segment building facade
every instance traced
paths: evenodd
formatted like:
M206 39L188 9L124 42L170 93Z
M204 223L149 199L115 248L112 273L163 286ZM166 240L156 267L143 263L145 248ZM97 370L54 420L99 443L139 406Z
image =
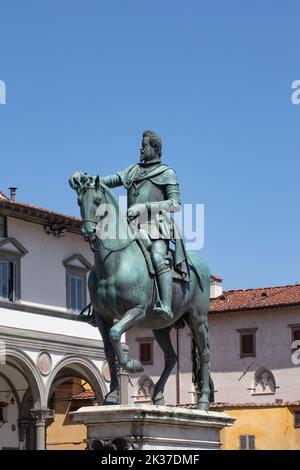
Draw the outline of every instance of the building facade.
M109 388L109 376L100 334L97 329L78 320L78 314L89 300L87 289L87 276L93 262L90 246L81 238L79 219L18 202L0 193L0 449L85 449L85 428L71 424L67 414L83 405L100 403ZM237 417L236 426L224 431L224 448L252 447L254 440L258 449L267 446L267 438L260 428L254 433L255 423L266 423L271 415L281 416L280 423L287 422L294 446L299 444L299 420L300 365L300 285L282 286L270 288L239 290L223 292L221 278L212 275L209 326L211 354L211 375L214 392L214 405ZM129 350L130 356L139 358L144 366L143 374L132 374L128 382L128 395L131 402L150 402L154 385L162 373L164 357L151 331L136 327L129 330L123 347ZM192 382L192 340L190 331L186 328L171 331L173 345L179 359L167 383L165 394L166 404L176 405L196 404L198 392ZM121 373L123 389L122 396L127 386L127 376ZM273 440L272 449L279 445Z

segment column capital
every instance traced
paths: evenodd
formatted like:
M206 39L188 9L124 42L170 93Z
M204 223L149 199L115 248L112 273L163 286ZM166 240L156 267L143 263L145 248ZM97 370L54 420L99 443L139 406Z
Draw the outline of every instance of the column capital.
M30 412L36 426L43 426L47 427L47 426L51 425L54 420L54 410L48 409L31 409Z

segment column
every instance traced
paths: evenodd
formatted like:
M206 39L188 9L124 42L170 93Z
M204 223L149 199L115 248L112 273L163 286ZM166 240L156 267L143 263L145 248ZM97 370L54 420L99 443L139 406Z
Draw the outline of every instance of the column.
M50 425L54 420L54 414L53 410L47 409L31 409L31 415L35 423L36 429L36 450L46 450L46 427Z
M118 368L118 375L120 387L120 404L128 404L128 373L121 368Z
M18 422L19 434L19 449L22 450L27 450L28 448L28 434L30 426L30 422L29 418L19 418Z

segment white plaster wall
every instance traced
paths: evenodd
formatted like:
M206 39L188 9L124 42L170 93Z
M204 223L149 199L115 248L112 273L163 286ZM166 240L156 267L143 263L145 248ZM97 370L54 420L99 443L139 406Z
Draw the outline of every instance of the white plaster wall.
M271 402L281 398L285 401L300 400L300 366L293 365L291 358L291 330L289 325L300 323L300 308L292 307L247 312L243 312L209 315L209 328L211 355L211 369L215 390L215 401L239 403L248 402ZM193 403L191 372L192 368L191 355L191 337L189 329L179 330L180 372L180 403ZM278 387L275 394L263 395L253 395L250 389L253 384L254 372L261 367L268 367L273 373ZM236 329L257 328L256 337L256 357L240 358L239 334ZM138 377L143 374L150 376L154 382L158 380L163 368L163 354L155 341L154 346L154 362L153 366L145 365L143 373L132 375L133 388L130 390L136 389ZM139 328L134 328L126 335L131 357L139 357L139 344L136 338L148 337L152 336L151 331ZM167 404L176 404L176 365L169 379L165 391L165 399ZM175 330L172 334L173 346L176 351ZM248 366L248 372L241 378Z
M193 401L191 371L192 371L191 352L191 339L186 328L183 330L178 330L179 340L179 354L180 360L178 373L176 364L168 380L165 392L165 404L188 403L192 403ZM164 354L155 340L153 346L153 356L154 358L153 365L144 365L144 372L137 374L131 374L130 378L133 385L129 385L129 397L133 403L134 399L133 396L137 394L138 380L144 374L150 376L154 382L157 382L164 368ZM153 337L152 331L143 328L135 327L130 330L126 337L129 348L129 356L132 358L139 358L139 343L136 339L146 337L148 338ZM177 354L177 346L176 331L172 329L171 337L174 350ZM179 381L179 395L177 389L177 381Z
M98 329L87 324L69 319L44 315L22 311L0 308L0 325L24 329L29 330L53 333L57 335L64 335L81 338L85 338L101 340L101 337Z
M20 402L21 402L29 385L27 381L23 375L14 367L10 365L6 364L1 364L0 367L0 373L5 375L13 384L15 390L18 395ZM2 394L0 397L0 401L7 401ZM1 386L0 388L0 392L2 391L3 393L3 389ZM10 389L10 387L9 387L4 389L6 390Z
M291 330L289 325L300 323L300 307L291 307L226 314L209 315L209 325L211 349L211 360L213 376L216 391L216 401L246 402L244 401L260 402L273 401L280 398L285 401L300 400L300 366L293 365L291 358ZM267 367L273 372L278 388L275 395L252 395L250 390L246 390L252 387L253 383L254 372L261 367ZM240 358L239 349L239 334L236 329L257 328L256 337L256 357ZM249 367L248 372L241 378L242 373Z
M93 264L93 256L88 243L85 242L81 236L67 232L64 237L56 238L52 235L47 235L41 225L9 217L8 220L8 236L16 238L30 252L21 259L21 294L22 300L40 304L66 308L66 277L64 264L62 264L65 259L77 253L81 254Z

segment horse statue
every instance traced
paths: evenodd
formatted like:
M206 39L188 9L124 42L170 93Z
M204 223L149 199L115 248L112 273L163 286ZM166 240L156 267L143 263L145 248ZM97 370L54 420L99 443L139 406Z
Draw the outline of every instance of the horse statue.
M190 328L200 361L199 370L200 395L198 407L203 410L209 410L210 383L209 348L208 335L208 320L207 316L210 297L210 274L207 264L197 253L187 251L190 270L190 278L189 283L173 278L172 305L173 319L167 320L152 313L156 298L155 276L151 275L145 255L136 237L134 237L128 228L130 223L119 207L118 200L111 189L104 184L99 176L95 177L77 171L69 178L69 184L77 193L83 223L81 232L85 240L89 242L94 253L94 265L89 275L88 284L94 319L103 340L105 353L111 376L110 389L104 400L103 405L119 404L119 383L117 371L117 363L128 373L142 372L143 368L139 360L129 358L123 350L120 342L122 334L134 326L138 326L151 329L157 342L164 353L164 368L162 374L154 388L152 403L156 405L164 405L164 388L170 374L177 361L177 357L170 338L170 332L172 328L186 323ZM113 237L105 237L105 225L115 228Z

